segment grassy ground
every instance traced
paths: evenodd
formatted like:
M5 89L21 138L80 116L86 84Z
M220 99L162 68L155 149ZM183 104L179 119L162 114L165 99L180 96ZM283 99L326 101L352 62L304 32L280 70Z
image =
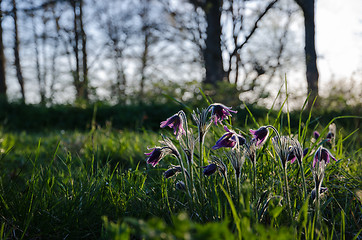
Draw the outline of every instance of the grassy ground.
M12 132L0 132L0 239L7 239L118 239L134 238L159 239L261 239L265 238L292 239L358 239L362 225L362 210L361 203L362 187L360 135L359 131L337 129L335 146L325 145L338 160L327 165L323 185L329 189L321 199L320 209L321 220L315 218L315 205L308 195L304 198L300 169L296 163L288 165L287 173L289 186L291 209L288 209L284 193L283 173L270 139L257 152L256 182L254 183L252 163L246 158L238 185L234 171L223 150L214 151L210 149L224 132L223 127L212 125L205 141L203 154L205 163L215 155L222 159L227 168L227 179L218 173L208 177L200 176L196 164L200 155L200 147L195 146L194 187L190 196L184 191L176 189L176 182L184 179L181 173L175 178L165 179L162 174L172 164L179 164L172 156L167 156L154 168L145 163L147 148L156 146L161 138L158 133L145 131L116 131L112 129L94 129L88 132L66 131L53 131L42 133ZM250 116L239 128L247 137L250 128L256 129L261 125L274 124L283 135L304 133L303 145L310 148L316 145L311 140L315 127L325 136L329 127L314 125L313 129L308 129L308 122L299 122L300 129L289 129L287 123L266 119L255 123ZM304 171L308 194L315 188L311 170L312 156L304 159ZM165 128L162 133L173 138L172 133ZM196 133L196 128L191 126Z

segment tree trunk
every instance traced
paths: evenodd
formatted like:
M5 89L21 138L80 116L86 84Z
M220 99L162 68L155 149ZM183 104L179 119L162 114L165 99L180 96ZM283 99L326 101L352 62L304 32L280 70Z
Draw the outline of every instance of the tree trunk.
M86 35L84 30L83 21L83 14L82 10L83 0L73 0L72 4L74 16L74 40L73 51L74 49L76 67L74 71L73 70L74 85L76 89L76 99L80 100L84 100L88 103L88 69L87 62L86 39Z
M318 97L318 81L319 75L317 65L317 57L315 47L315 0L297 0L298 5L300 6L302 10L304 15L305 35L305 54L306 70L306 74L308 89L308 94L310 94L308 105L309 110L312 105L315 98Z
M88 85L88 73L87 54L87 47L86 49L87 37L84 29L83 18L83 0L80 0L79 7L79 19L81 35L82 43L82 63L83 77L82 92L82 96L80 96L88 102L89 98Z
M206 16L207 25L206 34L207 35L205 43L206 47L203 52L205 64L206 75L204 83L209 83L214 85L218 82L222 81L224 77L225 73L223 67L222 55L221 48L221 21L220 23L222 2L221 0L208 0L204 8Z
M34 18L34 13L31 13L30 18L31 16L32 24L34 26L32 26L34 42L35 58L36 70L37 74L37 78L39 86L39 94L41 99L40 103L43 104L45 104L45 87L43 83L41 69L40 62L39 43L39 37L36 31L36 24Z
M2 11L1 6L2 0L0 0L0 100L3 100L7 101L7 97L6 93L7 89L6 81L5 62L6 61L4 53L3 37L2 20Z
M144 47L141 60L141 70L140 68L141 73L140 90L140 100L142 101L144 97L143 98L144 92L144 87L146 78L146 74L145 71L148 64L148 60L149 44L149 31L146 29L144 33Z
M13 11L12 11L14 22L14 55L16 71L18 81L20 86L22 98L22 102L25 103L25 98L24 81L23 77L22 72L20 61L19 48L19 39L18 32L17 15L16 0L12 0L13 6Z

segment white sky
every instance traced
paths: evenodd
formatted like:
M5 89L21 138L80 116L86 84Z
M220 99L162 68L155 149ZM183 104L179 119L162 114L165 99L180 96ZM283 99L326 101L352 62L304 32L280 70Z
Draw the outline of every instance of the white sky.
M318 66L320 74L320 80L321 84L325 84L331 79L332 73L337 79L350 78L358 69L360 76L362 73L362 0L316 0L316 46L317 54L319 58L318 62ZM362 92L362 76L359 77L358 76L360 88Z

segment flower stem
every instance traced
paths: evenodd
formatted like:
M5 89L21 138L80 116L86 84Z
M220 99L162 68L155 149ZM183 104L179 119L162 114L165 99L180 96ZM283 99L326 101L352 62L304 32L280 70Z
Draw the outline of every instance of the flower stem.
M189 191L189 186L186 176L184 165L182 160L181 157L178 157L179 162L182 170L182 174L185 182L185 186L188 193L189 197L191 197L190 190Z
M284 168L284 184L285 192L285 196L287 203L290 217L292 218L293 217L292 212L290 198L289 192L289 188L287 176L287 167L286 165L282 168Z
M302 176L303 188L304 200L308 199L307 198L307 189L305 180L305 176L303 164L301 161L299 165L300 166L301 176Z
M239 206L240 198L240 177L237 176L236 179L237 194L237 200L236 205Z
M199 157L199 166L200 172L199 170L200 184L201 203L202 205L204 201L203 188L203 178L202 174L203 172L203 168L202 168L204 164L203 163L204 159L203 161L204 148L203 150L204 140L204 136L201 134L200 133L199 149L200 147L199 152L200 156Z
M256 160L254 160L253 165L253 179L254 191L254 195L253 193L254 197L254 200L258 199L257 198L257 187L256 174L257 176L256 171L257 173L256 166Z
M320 225L320 188L321 184L318 184L318 186L316 186L316 198L315 202L316 206L315 206L316 222L316 228L319 229Z

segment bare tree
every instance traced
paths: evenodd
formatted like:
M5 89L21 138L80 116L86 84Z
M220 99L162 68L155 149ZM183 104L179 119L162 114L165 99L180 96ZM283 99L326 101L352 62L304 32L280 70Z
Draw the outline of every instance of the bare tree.
M12 15L14 22L14 53L15 61L16 73L18 81L20 86L22 98L22 102L25 103L25 98L24 81L20 60L19 47L20 43L19 42L18 23L17 10L16 0L12 0L12 7L13 7L12 11Z
M224 79L225 73L223 66L222 52L221 45L221 32L222 34L221 17L222 5L223 1L219 0L208 0L204 1L196 0L191 0L189 1L195 5L195 7L200 8L204 11L207 24L206 31L205 47L203 51L204 64L206 72L204 82L216 85L216 83L221 81Z
M1 6L2 2L2 0L0 0L0 99L7 100L7 96L6 94L7 90L6 79L5 65L6 59L4 54L3 35L3 30L2 25L3 15Z
M96 8L95 14L101 31L105 33L104 37L105 39L105 46L107 51L106 58L110 58L114 65L113 69L115 70L115 81L112 81L111 88L111 98L115 98L119 102L124 102L126 95L127 79L128 77L125 72L127 60L126 50L132 47L132 38L135 32L133 25L133 21L136 14L134 10L137 4L132 1L124 1L121 3L117 1L111 1L103 2L94 1Z
M304 15L305 37L305 56L306 70L306 74L308 89L308 93L310 96L308 103L308 107L311 108L314 100L318 95L318 84L319 74L317 64L317 56L315 46L315 0L296 0L297 4L299 5L302 10Z
M44 27L43 31L40 36L37 32L35 16L35 11L32 11L27 15L31 18L33 35L34 47L35 55L36 73L39 87L40 103L45 105L46 101L46 78L47 72L46 61L47 63L46 54L46 40L47 38L46 27L48 19L43 15L42 19L43 27ZM40 58L42 57L43 59L43 66L41 66L41 62ZM31 1L31 4L34 5L33 1ZM40 45L39 40L42 40ZM40 52L40 48L42 48L41 50Z
M76 64L75 69L73 72L74 85L76 89L76 98L80 100L85 100L86 102L89 100L88 83L88 76L87 53L87 46L86 48L87 41L87 37L84 30L83 17L83 0L71 0L71 4L73 9L74 19L73 32L74 30L73 49L75 56L75 62Z
M257 17L254 23L249 31L244 30L244 23L246 7L245 6L245 1L235 0L229 0L228 3L228 7L225 11L225 15L228 16L232 23L232 35L231 37L232 41L229 41L227 46L225 45L226 52L228 53L228 57L227 64L228 62L227 74L227 78L228 82L237 84L239 77L239 68L242 63L241 58L241 51L243 47L247 44L256 31L259 23L268 12L276 4L278 0L274 0L270 2L263 10L257 13ZM233 69L234 67L235 75L234 80L232 80L230 75Z

